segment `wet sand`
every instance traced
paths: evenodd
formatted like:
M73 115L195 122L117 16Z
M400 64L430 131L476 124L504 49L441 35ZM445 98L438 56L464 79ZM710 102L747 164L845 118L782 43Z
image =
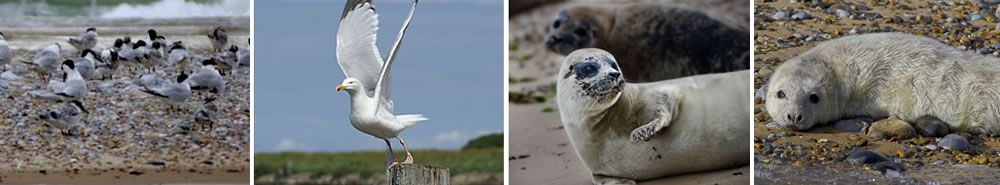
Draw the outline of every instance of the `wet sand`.
M247 184L251 182L250 174L249 67L240 67L222 78L227 81L227 92L221 95L213 95L196 91L188 100L179 106L180 111L170 111L140 91L138 76L144 70L131 70L139 66L131 62L123 62L112 79L87 81L88 92L83 99L84 106L92 112L84 117L83 126L87 133L81 136L61 135L57 129L48 126L36 115L56 104L30 100L25 92L45 88L38 75L29 71L28 66L15 61L6 68L16 78L0 80L0 131L0 155L6 156L0 160L0 184L162 184ZM56 42L63 46L63 59L76 59L76 50L65 41L81 33L90 25L98 25L99 42L96 48L102 49L111 46L116 38L130 36L134 40L148 40L146 29L154 28L170 42L181 40L193 55L210 56L212 52L206 34L217 26L227 28L231 43L246 47L249 36L249 18L207 18L161 19L165 24L155 24L157 20L142 20L134 25L117 25L100 23L107 20L72 17L73 23L34 25L59 18L31 18L20 21L39 19L46 21L15 23L21 27L0 27L17 58L31 60L34 56L30 50ZM203 106L202 97L215 96L214 104L218 107L215 127L210 130L199 129L193 122L193 114ZM173 79L179 72L174 67L157 68L157 76L164 79ZM188 70L197 69L198 62L189 62ZM115 20L108 22L123 23L127 21ZM12 20L0 18L0 22Z
M938 138L917 138L895 141L858 139L863 133L842 131L827 125L800 132L767 128L763 123L770 120L762 101L755 100L755 164L755 182L786 184L835 183L857 183L862 182L892 184L934 183L953 184L963 183L978 184L1000 184L1000 155L996 152L1000 147L1000 142L997 138L971 135L972 149L962 152L942 151L927 151L925 146L936 143ZM984 55L997 56L996 49L989 46L998 42L995 12L997 5L991 5L988 11L969 1L893 1L889 2L847 1L815 3L809 2L803 3L755 0L755 57L755 89L764 86L773 69L785 61L825 40L833 39L852 34L852 29L859 33L882 32L902 32L927 36L971 52L984 49ZM843 157L852 149L869 149L881 152L891 159L899 161L906 166L907 171L900 174L884 174L865 165L851 165L844 163ZM772 18L779 11L785 11L789 17L799 12L807 12L809 18L805 20L779 21ZM835 12L838 7L853 13L853 17L840 18ZM987 17L981 20L971 20L972 14ZM877 13L881 18L870 20L864 18ZM906 19L908 15L920 16L925 19ZM787 143L794 147L778 146ZM928 24L920 22L929 18Z
M510 34L509 79L510 84L509 131L509 179L512 184L548 184L561 185L592 184L592 176L579 159L562 126L555 101L555 75L565 56L546 50L542 43L547 35L547 28L556 12L575 3L601 3L592 1L568 1L564 2L551 2L522 9L523 13L510 15ZM639 184L750 184L750 166L736 168L680 175L643 182ZM682 6L710 9L714 16L722 17L727 20L748 20L749 8L744 4L726 4L722 3L710 4L705 1L678 1L648 0L631 2L648 2L669 3ZM750 27L749 23L745 21L739 25Z

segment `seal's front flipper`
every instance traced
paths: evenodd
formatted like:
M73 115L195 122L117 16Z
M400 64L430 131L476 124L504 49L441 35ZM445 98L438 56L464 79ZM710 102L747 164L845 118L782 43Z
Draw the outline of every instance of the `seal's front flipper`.
M593 174L593 180L595 185L636 185L637 183L636 181L629 179L601 175L597 174Z
M674 119L674 110L679 110L675 107L678 105L676 99L672 98L676 96L671 96L667 95L660 100L656 105L658 108L655 113L656 115L654 119L648 123L640 126L632 131L630 139L634 142L647 141L662 130L668 126L670 122Z

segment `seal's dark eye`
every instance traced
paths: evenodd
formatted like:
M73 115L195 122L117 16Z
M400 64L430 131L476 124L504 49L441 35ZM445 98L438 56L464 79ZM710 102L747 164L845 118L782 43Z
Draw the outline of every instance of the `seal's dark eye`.
M580 63L574 64L577 77L575 78L579 79L588 78L596 75L599 71L600 67L599 63L595 62L582 62L584 63Z
M575 34L579 36L583 36L586 35L586 30L583 28L576 28L574 31Z
M784 99L785 97L785 93L782 91L778 91L777 93L777 97L780 99Z
M552 27L554 28L558 28L560 25L561 27L562 21L563 20L557 20L553 23Z
M811 94L809 98L810 102L814 104L818 103L820 100L820 98L815 94Z

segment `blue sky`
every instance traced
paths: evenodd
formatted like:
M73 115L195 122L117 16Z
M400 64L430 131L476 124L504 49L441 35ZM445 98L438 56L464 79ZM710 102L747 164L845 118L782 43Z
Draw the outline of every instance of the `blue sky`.
M502 0L453 1L449 0L424 0L418 4L392 71L392 94L397 114L419 113L431 119L404 130L401 134L410 149L458 149L469 140L485 133L503 132L503 83L503 20ZM385 144L381 140L362 133L351 126L348 117L350 108L349 97L345 92L333 90L345 77L336 62L335 51L335 37L344 1L298 0L280 0L276 1L257 1L255 5L254 71L255 119L255 152L296 151L331 151L384 150ZM387 54L412 2L400 0L375 0L374 4L380 20L377 44L383 56ZM392 140L394 149L400 149L398 141Z

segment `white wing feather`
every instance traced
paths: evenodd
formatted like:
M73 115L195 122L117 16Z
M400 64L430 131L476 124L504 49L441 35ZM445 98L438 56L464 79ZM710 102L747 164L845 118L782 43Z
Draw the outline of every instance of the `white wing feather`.
M380 101L378 105L377 104L376 111L380 108L384 108L391 112L393 108L392 105L390 89L391 83L390 79L391 73L391 67L394 62L397 53L401 43L402 38L404 35L414 11L418 1L415 0L412 5L411 9L400 30L394 42L393 47L388 55L386 64L382 68L378 82L378 85L375 90L375 94L374 98Z
M383 61L379 52L375 44L378 20L378 16L369 3L363 3L355 6L353 11L348 12L339 25L337 36L337 45L336 52L337 62L347 77L359 79L365 87L365 91L369 97L374 97L379 73L382 67Z

